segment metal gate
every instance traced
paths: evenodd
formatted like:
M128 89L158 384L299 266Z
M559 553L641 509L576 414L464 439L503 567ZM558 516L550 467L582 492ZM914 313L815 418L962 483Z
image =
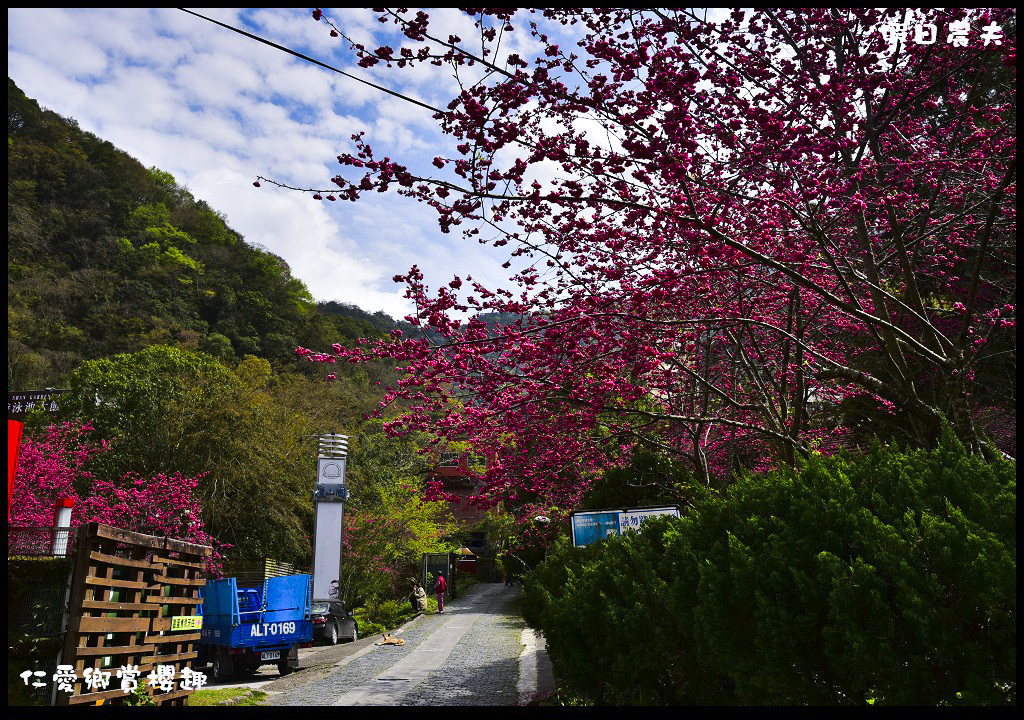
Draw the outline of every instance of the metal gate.
M483 557L477 556L477 578L480 582L489 583L500 582L502 579L497 571L495 557Z
M439 573L443 574L447 583L449 597L455 597L454 571L454 565L453 555L449 553L425 553L423 557L422 570L422 583L425 590L428 594L433 592L434 585L436 578Z
M40 670L45 678L51 679L57 668L57 657L60 650L71 560L58 557L8 557L8 705L50 705L52 692L48 683L40 683L36 686L23 680L21 673L26 670L34 673Z

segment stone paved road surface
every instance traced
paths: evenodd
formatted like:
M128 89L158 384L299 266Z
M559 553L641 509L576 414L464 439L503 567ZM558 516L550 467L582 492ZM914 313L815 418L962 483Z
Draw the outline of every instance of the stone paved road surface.
M265 705L399 705L405 706L468 705L516 705L524 688L520 665L524 624L515 605L522 589L498 584L481 584L471 587L463 597L448 603L444 615L423 615L394 634L406 640L405 646L368 645L334 663L320 665L262 687L268 694ZM527 691L536 690L538 664L532 656L524 665ZM542 689L551 683L542 671L539 681ZM542 661L540 667L551 667Z

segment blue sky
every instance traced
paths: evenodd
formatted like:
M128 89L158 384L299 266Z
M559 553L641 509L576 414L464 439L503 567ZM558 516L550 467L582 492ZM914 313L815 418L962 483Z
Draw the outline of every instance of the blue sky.
M425 168L436 154L456 155L448 139L440 135L428 111L174 9L84 9L8 9L8 73L23 91L44 107L77 120L81 127L116 145L143 163L172 173L178 182L223 214L236 231L284 258L317 300L339 300L402 317L412 309L391 277L418 263L432 288L467 273L493 287L506 282L510 271L501 269L509 254L441 232L430 209L394 194L371 193L358 203L315 201L307 195L251 184L258 174L301 187L330 187L329 179L340 170L334 157L351 147L350 135L363 130L376 153L408 161ZM309 9L204 9L197 11L442 108L458 90L449 70L428 65L398 72L359 69L343 40L329 37L329 28L312 20ZM400 41L366 9L324 10L356 40L372 46ZM472 20L451 9L430 10L432 20L442 24L441 33L472 37ZM502 49L528 54L529 35L521 31Z

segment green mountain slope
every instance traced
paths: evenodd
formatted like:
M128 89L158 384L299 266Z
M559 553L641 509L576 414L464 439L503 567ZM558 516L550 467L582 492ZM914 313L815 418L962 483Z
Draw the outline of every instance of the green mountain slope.
M22 389L60 385L80 362L160 344L198 350L228 361L250 354L267 359L275 369L298 369L293 350L297 344L324 350L332 343L385 333L399 323L382 313L371 314L350 306L342 315L332 308L322 313L308 291L279 256L246 243L213 208L176 184L171 174L144 166L106 141L80 129L75 122L41 108L8 79L8 271L8 387ZM302 372L315 372L303 362Z
M56 386L69 389L54 413L35 412L26 419L29 437L54 420L88 422L94 427L90 442L108 441L107 450L89 457L91 476L118 483L178 472L199 478L197 489L207 530L239 561L271 557L305 566L310 562L313 510L310 492L319 434L336 430L352 436L353 508L368 503L379 476L373 453L381 422L362 420L383 398L383 387L397 381L397 372L385 363L324 365L302 361L293 351L297 345L328 351L332 343L385 335L399 323L386 315L336 303L318 305L280 257L245 242L214 209L177 185L170 174L151 168L51 111L43 110L8 79L8 387L14 391ZM419 477L411 474L400 481L414 484Z

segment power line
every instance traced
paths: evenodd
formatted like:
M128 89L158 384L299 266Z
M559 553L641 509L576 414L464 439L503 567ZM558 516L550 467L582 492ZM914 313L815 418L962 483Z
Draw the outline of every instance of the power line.
M443 111L420 101L358 77L312 58L303 54L240 29L215 20L184 8L177 8L182 11L200 18L287 53L340 74L391 95L437 113L443 113Z

